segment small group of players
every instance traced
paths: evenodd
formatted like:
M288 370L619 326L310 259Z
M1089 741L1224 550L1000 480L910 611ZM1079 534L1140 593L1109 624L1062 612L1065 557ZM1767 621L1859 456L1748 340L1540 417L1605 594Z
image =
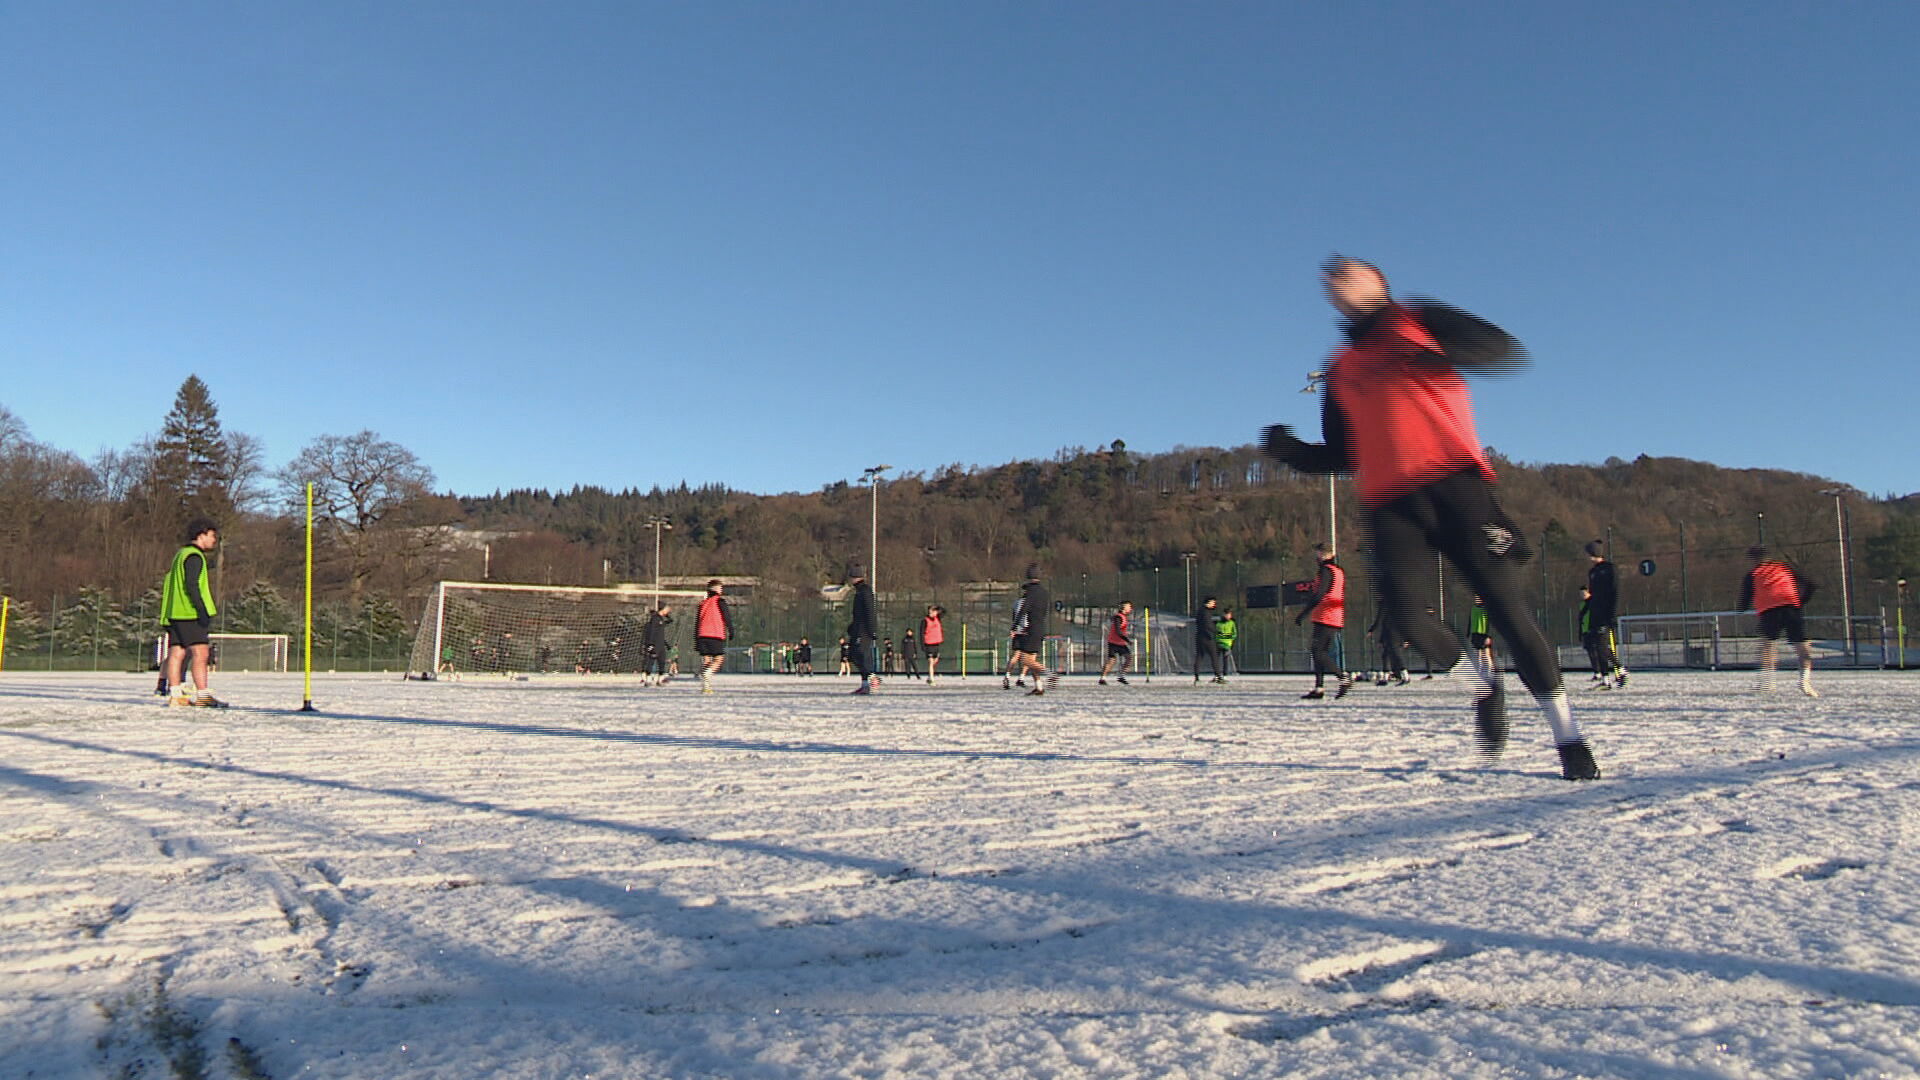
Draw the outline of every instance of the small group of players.
M1300 472L1352 475L1373 549L1383 635L1410 647L1430 664L1465 680L1472 689L1477 744L1488 758L1501 754L1509 738L1505 690L1488 648L1469 648L1420 601L1436 551L1467 580L1485 614L1477 638L1499 635L1551 731L1566 780L1591 780L1601 776L1590 742L1572 715L1556 652L1527 613L1518 568L1532 553L1495 495L1495 475L1476 434L1465 373L1499 371L1525 361L1520 343L1492 324L1440 303L1396 301L1377 266L1339 255L1322 267L1321 281L1330 303L1343 317L1346 343L1322 370L1322 442L1308 444L1282 424L1262 432L1262 451ZM169 640L166 673L170 704L219 705L207 687L210 620L215 612L206 558L219 539L214 523L202 519L192 524L163 585L162 622ZM1788 566L1755 547L1741 602L1762 615L1762 688L1771 690L1776 638L1785 635L1798 649L1803 693L1814 695L1801 609L1811 587ZM1054 690L1059 679L1041 660L1052 602L1036 565L1028 568L1011 630L1012 655L1006 680L1032 678L1032 696ZM1330 647L1344 621L1345 573L1324 547L1311 608L1316 680L1308 698L1324 697L1324 677L1337 676L1336 699L1348 692L1353 679L1334 662ZM873 693L877 608L863 565L846 571L854 601L841 659L860 673L859 696ZM1588 547L1597 567L1590 573L1586 627L1596 671L1625 686L1612 638L1612 569L1596 546ZM702 692L710 694L733 627L717 578L697 610L695 630ZM1130 605L1123 605L1109 627L1101 681L1131 651ZM1215 681L1225 680L1219 628L1209 606L1197 625L1196 658L1211 661ZM931 683L944 636L934 607L923 624L919 645L928 654ZM649 617L647 652L664 657L664 606ZM195 694L187 693L182 669L190 670Z

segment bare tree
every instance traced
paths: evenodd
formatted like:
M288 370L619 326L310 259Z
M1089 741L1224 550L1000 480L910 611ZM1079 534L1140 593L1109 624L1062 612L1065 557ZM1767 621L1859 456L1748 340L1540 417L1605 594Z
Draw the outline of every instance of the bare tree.
M264 445L261 439L250 434L228 431L223 436L225 447L225 471L220 480L228 505L242 512L256 509L266 496L262 484L267 475L264 460Z
M282 492L289 507L304 514L306 484L312 483L317 532L335 547L344 561L353 603L358 603L367 581L391 559L406 563L441 542L435 531L410 518L408 511L428 502L434 474L411 451L366 429L352 436L323 435L310 442L279 474Z

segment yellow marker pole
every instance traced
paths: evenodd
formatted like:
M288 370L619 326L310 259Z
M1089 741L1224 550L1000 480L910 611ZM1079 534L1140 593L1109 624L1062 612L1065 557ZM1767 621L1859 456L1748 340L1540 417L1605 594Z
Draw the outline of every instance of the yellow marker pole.
M4 658L6 629L10 607L10 597L0 597L0 669L4 668Z
M312 701L312 656L313 522L313 485L310 481L306 486L306 521L305 544L303 660L304 676L304 699L300 712L317 712Z
M967 676L968 668L968 651L967 647L968 637L968 629L967 624L963 622L962 627L962 651L960 655L961 678L964 680ZM0 636L0 643L3 643L3 636Z
M1152 635L1152 613L1151 608L1143 608L1144 642L1146 655L1145 664L1146 681L1150 684L1153 664Z

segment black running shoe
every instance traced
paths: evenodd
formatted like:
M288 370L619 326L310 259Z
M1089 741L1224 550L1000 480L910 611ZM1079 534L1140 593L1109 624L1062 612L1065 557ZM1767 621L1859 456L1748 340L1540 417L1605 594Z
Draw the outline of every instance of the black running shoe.
M1104 678L1098 679L1098 685L1104 686L1108 685L1108 681Z
M1322 699L1326 696L1322 689L1316 688L1300 696L1305 700L1318 700Z
M1347 695L1353 687L1354 683L1351 679L1344 679L1339 682L1333 697L1337 700Z
M1027 696L1044 696L1045 690L1042 686L1036 685L1035 687L1028 691Z
M1128 681L1124 676L1117 677L1117 682L1121 685L1130 685Z
M1503 687L1496 683L1492 692L1475 700L1476 724L1476 743L1480 752L1489 759L1498 757L1504 750L1508 740L1509 726L1505 708L1505 696Z
M1562 777L1567 780L1594 780L1600 778L1601 772L1595 761L1590 745L1584 738L1575 742L1561 745L1558 749L1562 764Z

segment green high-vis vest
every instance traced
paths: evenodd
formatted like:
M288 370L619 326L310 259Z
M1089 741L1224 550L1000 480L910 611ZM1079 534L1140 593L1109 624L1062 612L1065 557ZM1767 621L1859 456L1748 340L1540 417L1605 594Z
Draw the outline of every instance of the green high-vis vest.
M186 590L185 561L189 555L202 555L203 566L198 585L199 596L209 617L217 613L211 590L211 568L205 552L193 545L188 545L177 551L162 587L160 622L163 627L175 622L189 622L200 618Z
M1237 627L1234 619L1222 618L1216 624L1216 642L1221 648L1230 650L1234 645L1237 638Z

